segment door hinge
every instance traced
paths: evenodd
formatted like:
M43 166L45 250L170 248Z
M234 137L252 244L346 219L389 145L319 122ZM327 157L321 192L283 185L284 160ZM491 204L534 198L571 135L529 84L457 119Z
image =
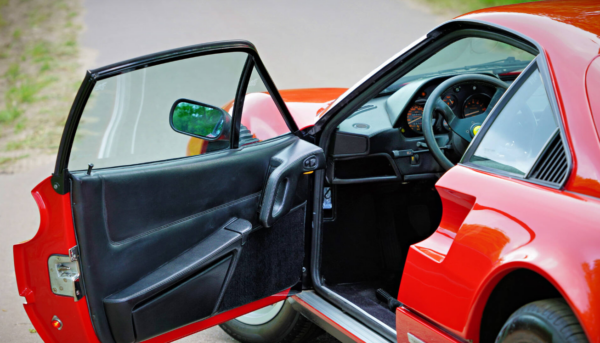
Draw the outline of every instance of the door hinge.
M69 250L69 255L51 255L48 260L48 266L50 282L50 286L54 294L73 297L74 301L78 301L84 296L84 292L80 278L79 254L77 245Z

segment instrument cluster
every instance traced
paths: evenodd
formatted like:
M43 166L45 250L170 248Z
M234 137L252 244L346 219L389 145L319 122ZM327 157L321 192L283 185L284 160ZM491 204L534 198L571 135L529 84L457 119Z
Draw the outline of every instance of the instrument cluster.
M480 84L463 83L451 87L443 93L441 97L446 104L451 108L458 117L463 118L476 115L485 112L495 91L494 87ZM430 93L443 81L438 79L436 82L427 84L420 89L415 95L408 110L402 115L401 124L401 131L406 135L413 136L422 135L422 117L423 109ZM434 132L438 133L450 131L450 128L444 119L441 114L435 113L433 120Z

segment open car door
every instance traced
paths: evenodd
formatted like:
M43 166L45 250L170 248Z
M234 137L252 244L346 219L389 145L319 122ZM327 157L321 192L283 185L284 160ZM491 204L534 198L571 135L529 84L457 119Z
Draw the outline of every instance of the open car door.
M53 176L40 183L32 192L42 214L40 228L34 239L14 246L15 263L19 293L26 299L25 308L35 328L45 342L163 342L172 341L284 299L299 287L304 263L305 229L311 219L307 206L311 172L324 166L325 158L321 149L299 138L296 126L251 43L242 41L198 45L154 54L89 71L76 97L64 131Z

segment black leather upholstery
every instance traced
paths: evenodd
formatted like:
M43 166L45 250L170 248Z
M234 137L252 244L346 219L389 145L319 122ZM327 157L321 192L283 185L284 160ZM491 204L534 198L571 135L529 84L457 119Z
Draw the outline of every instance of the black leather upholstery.
M261 298L246 293L241 299L227 299L236 296L236 292L227 292L224 286L240 272L235 266L238 252L244 259L246 268L255 269L251 260L259 260L263 263L280 263L265 254L273 253L272 249L253 250L252 255L244 254L246 247L255 240L252 236L259 234L262 247L271 243L287 246L278 248L294 251L293 258L285 259L292 269L276 269L293 275L271 274L272 280L254 278L248 287L276 292L291 286L299 280L303 254L304 211L278 230L264 229L250 233L249 227L258 228L259 201L264 188L272 157L301 141L290 135L272 141L250 145L239 149L212 153L207 155L141 165L93 171L91 177L82 172L72 175L72 198L75 225L81 256L82 275L94 327L101 342L132 342L131 332L123 334L122 325L131 326L133 321L141 328L150 308L167 308L171 305L154 303L161 297L172 299L169 290L185 287L186 283L201 275L216 261L232 253L231 266L224 281L201 282L200 288L207 292L215 291L219 298L213 305L222 308L220 301L239 305ZM160 330L174 330L178 322L174 320ZM162 333L146 327L143 335L154 335ZM279 235L286 235L288 230L295 233L286 239L277 241ZM174 297L184 303L187 292ZM235 218L243 219L251 224L240 221L232 224ZM139 314L126 315L131 308ZM139 342L142 336L133 338Z

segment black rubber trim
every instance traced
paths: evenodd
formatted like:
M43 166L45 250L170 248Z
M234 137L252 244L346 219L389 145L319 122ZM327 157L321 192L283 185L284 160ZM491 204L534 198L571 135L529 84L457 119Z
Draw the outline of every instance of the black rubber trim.
M241 124L241 118L243 110L243 106L247 89L254 65L253 59L249 56L246 61L239 83L236 94L236 97L232 115L232 122L231 139L230 143L232 149L236 149L239 147L239 143Z

